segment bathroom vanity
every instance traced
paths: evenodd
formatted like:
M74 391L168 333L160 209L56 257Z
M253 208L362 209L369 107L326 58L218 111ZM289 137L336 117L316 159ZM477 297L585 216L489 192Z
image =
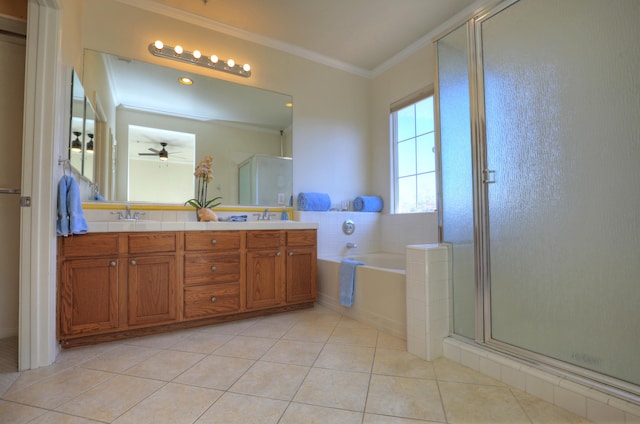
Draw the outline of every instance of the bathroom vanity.
M180 231L105 231L58 238L57 289L58 339L63 347L95 343L276 313L289 310L312 307L317 296L317 231L313 225L290 221L282 225L276 223L256 226L227 223L211 224L203 223L202 228ZM193 222L190 228L198 228Z

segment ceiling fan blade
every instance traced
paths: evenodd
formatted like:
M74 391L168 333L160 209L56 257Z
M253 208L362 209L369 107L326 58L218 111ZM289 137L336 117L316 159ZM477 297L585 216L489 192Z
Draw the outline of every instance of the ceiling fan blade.
M156 156L159 154L157 153L139 153L139 155L144 156Z
M159 152L159 150L152 148L148 148L148 150L154 152L156 154L160 153Z

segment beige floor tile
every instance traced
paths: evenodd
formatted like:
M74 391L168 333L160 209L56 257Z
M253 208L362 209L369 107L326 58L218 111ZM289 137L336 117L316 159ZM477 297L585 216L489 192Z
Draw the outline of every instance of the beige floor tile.
M350 345L326 344L315 362L314 367L349 371L370 373L374 359L375 348Z
M255 361L241 358L233 358L210 355L176 378L175 382L209 388L213 389L226 390L233 384L253 365Z
M240 336L236 336L214 351L213 353L218 356L225 356L249 359L258 359L264 355L275 343L276 339L258 337Z
M121 345L101 355L82 363L82 367L105 371L116 372L121 372L139 363L160 352L158 349L129 345Z
M30 370L22 372L4 394L3 397L13 392L24 389L24 388L50 377L63 371L73 368L69 363L61 364L55 363L49 366Z
M17 403L0 400L0 422L16 424L29 422L35 418L42 415L48 411L42 409Z
M402 350L406 351L407 347L406 340L388 334L383 332L379 332L378 336L377 347L380 348Z
M440 381L439 385L443 403L449 423L485 423L489 424L500 423L527 423L531 422L516 399L508 388L484 385Z
M445 358L440 358L432 362L437 380L444 381L466 383L499 386L505 387L505 384L499 381L484 375L472 369Z
M186 352L209 354L234 337L233 335L223 334L205 334L196 331L191 333L177 343L172 346L168 349Z
M56 360L56 364L61 365L76 366L81 364L86 361L110 351L120 346L120 342L110 342L108 343L104 343L85 346L81 346L70 349L62 349Z
M257 361L229 390L233 392L272 398L272 399L291 400L300 386L310 368L296 365L281 364L263 361Z
M165 383L158 381L122 375L117 375L55 409L59 412L101 421L111 422L143 399L162 387Z
M432 380L390 376L375 375L371 377L365 412L369 413L408 418L444 422L445 418L436 381Z
M5 373L0 373L0 397L2 397L17 380L21 376L21 372L7 372Z
M376 348L375 358L373 366L373 373L377 374L406 377L411 377L425 379L435 379L432 363L424 360L408 352L391 349L386 349Z
M373 330L375 329L371 326L367 324L353 319L345 316L344 315L338 323L336 328L356 328Z
M241 331L239 335L279 339L291 328L292 324L280 324L272 323L261 321Z
M527 415L534 424L549 424L556 423L579 424L585 424L591 422L564 409L558 407L550 403L535 397L527 393L512 388L511 391L522 407Z
M168 381L172 380L185 371L204 358L206 355L195 353L164 350L132 367L124 371L125 374L140 377Z
M9 394L5 396L5 399L43 408L53 409L77 396L87 390L112 377L112 374L106 372L81 368L78 367L65 370L41 381Z
M40 416L34 420L29 422L29 424L103 424L102 422L84 418L52 411L48 411L48 412Z
M129 339L122 341L123 344L140 346L159 349L165 349L177 343L186 336L185 332L179 331L172 331L172 332L150 335Z
M296 403L291 403L287 409L279 424L327 424L331 423L348 424L361 424L362 420L362 413L360 412L343 410L312 405L308 405Z
M327 341L331 335L334 329L334 325L321 324L317 324L305 322L302 322L295 325L282 337L283 339L292 340L314 342L319 342L323 343Z
M274 424L278 422L289 402L283 401L227 392L211 406L203 416L195 422L198 424L240 424L255 423Z
M376 347L378 331L370 328L350 327L336 327L335 331L332 334L328 341L328 343L355 345L369 347Z
M295 341L291 340L281 340L275 343L271 348L260 360L282 363L306 366L310 366L313 365L324 345L320 343Z
M365 413L363 423L361 424L416 424L427 423L440 424L436 421L428 421L411 419L396 417L373 414Z
M354 411L364 411L365 402L367 395L370 374L327 369L312 368L299 390L294 399L295 402L304 403L335 408L346 409Z
M200 416L221 396L223 392L215 390L173 383L169 383L160 389L113 422L115 424L158 424L162 423L181 424L191 424Z
M247 320L242 320L224 323L216 324L211 325L198 328L198 331L205 333L214 334L220 334L237 335L244 330L249 327L253 325L259 321L258 319L245 319Z

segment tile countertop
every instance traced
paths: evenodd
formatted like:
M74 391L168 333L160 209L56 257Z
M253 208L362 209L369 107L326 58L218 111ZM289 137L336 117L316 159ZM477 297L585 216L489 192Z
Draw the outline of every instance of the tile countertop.
M154 231L191 231L214 230L222 231L225 230L264 230L297 229L318 229L318 223L312 222L289 221L285 220L259 221L235 222L177 222L157 221L141 219L137 221L121 221L117 220L109 221L88 221L88 232L131 232Z

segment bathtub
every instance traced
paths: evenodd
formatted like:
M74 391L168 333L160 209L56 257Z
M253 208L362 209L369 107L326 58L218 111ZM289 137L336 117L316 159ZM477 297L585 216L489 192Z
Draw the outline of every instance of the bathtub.
M318 303L353 319L364 323L395 336L406 340L406 299L405 258L403 254L385 253L371 253L363 255L349 255L345 257L366 263L356 268L353 305L349 308L341 305L339 299L340 290L339 275L339 265L343 257L339 256L332 257L318 258Z

